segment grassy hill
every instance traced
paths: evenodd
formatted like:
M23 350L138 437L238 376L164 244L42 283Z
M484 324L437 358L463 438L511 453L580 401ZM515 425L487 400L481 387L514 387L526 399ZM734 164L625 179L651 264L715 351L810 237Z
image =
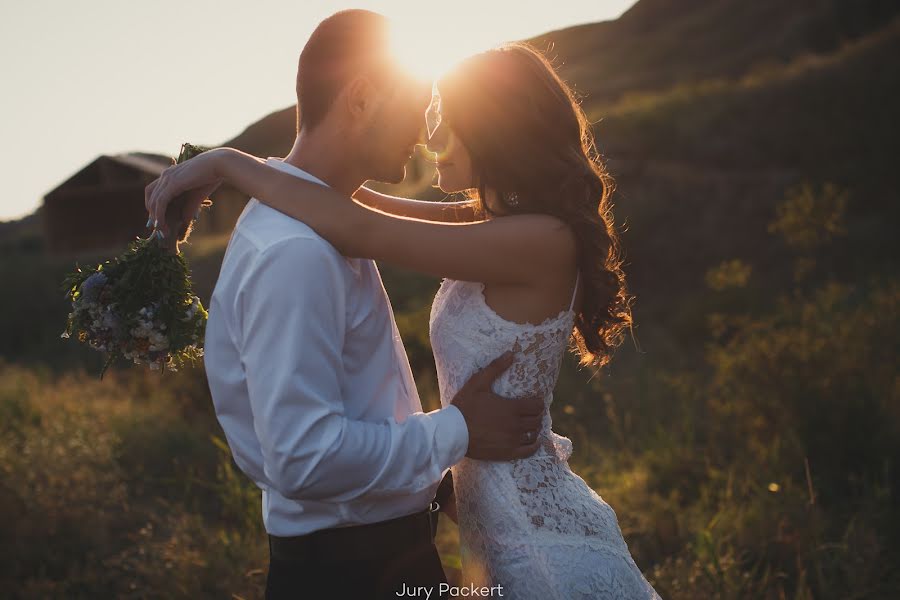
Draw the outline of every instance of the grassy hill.
M836 51L844 43L880 29L900 8L889 0L804 0L795 2L723 0L641 0L615 21L584 25L544 34L531 41L562 64L564 76L588 96L592 105L606 105L626 95L660 90L711 79L735 79L753 72L787 64L800 57L810 54L822 55Z
M900 248L892 226L898 218L898 178L893 147L900 128L895 98L900 89L900 76L895 57L900 55L900 20L829 55L800 58L785 66L733 80L714 80L624 99L604 110L593 111L599 143L618 179L617 216L631 224L624 243L633 262L632 282L651 306L664 288L668 300L689 301L707 267L732 255L756 260L761 269L756 284L768 289L781 287L790 277L790 263L784 260L787 249L766 232L765 225L775 214L775 207L789 189L805 181L816 183L832 182L848 190L847 235L821 258L822 275L852 279L866 273L892 271Z

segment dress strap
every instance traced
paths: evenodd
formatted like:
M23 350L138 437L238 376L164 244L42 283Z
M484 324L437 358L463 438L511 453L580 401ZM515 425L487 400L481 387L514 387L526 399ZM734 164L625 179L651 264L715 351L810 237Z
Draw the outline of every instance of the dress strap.
M576 270L576 280L570 304L569 311L573 310L576 297L577 293L580 276L580 270Z

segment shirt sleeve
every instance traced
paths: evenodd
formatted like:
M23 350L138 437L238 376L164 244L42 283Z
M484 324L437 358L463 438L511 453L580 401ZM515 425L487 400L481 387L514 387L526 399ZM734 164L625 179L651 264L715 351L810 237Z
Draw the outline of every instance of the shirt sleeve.
M340 263L344 258L315 238L294 237L279 241L263 250L241 285L239 306L242 362L244 366L255 432L260 442L266 477L278 493L287 498L343 502L362 496L408 495L421 491L441 480L444 471L463 457L468 447L468 433L462 413L453 405L427 413L412 413L400 424L390 417L378 422L354 420L346 417L341 393L343 372L342 348L346 330L346 286Z

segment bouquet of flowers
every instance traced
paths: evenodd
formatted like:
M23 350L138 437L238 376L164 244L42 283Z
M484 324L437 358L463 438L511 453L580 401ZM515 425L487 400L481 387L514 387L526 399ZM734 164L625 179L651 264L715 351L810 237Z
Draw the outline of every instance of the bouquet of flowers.
M148 364L152 370L174 370L187 361L193 362L202 357L205 328L208 314L193 291L189 270L184 258L177 249L177 243L187 238L193 222L185 222L178 215L178 201L171 205L173 232L180 232L168 241L157 229L147 238L136 238L124 253L95 267L84 269L79 266L64 279L65 296L73 303L62 338L76 337L78 341L109 355L100 373L100 379L116 358L123 357L137 364ZM183 144L176 164L189 159L209 148ZM207 198L203 205L210 205Z

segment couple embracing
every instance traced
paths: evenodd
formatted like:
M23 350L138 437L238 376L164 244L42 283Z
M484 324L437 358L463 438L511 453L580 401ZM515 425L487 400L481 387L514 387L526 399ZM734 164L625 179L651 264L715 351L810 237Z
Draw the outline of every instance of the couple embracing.
M205 343L205 366L216 412L237 466L262 489L262 510L270 551L266 598L448 598L451 591L433 540L441 513L459 524L462 566L459 595L520 599L658 599L632 559L612 508L569 467L570 440L552 431L549 409L563 356L571 346L583 365L602 368L632 322L610 206L611 183L594 148L588 122L570 91L543 56L524 44L509 44L465 59L436 82L421 81L398 66L391 55L388 20L372 12L352 9L330 16L317 27L302 51L297 74L298 134L287 157L261 159L230 148L216 148L168 169L146 189L146 207L163 232L168 205L178 196L191 216L219 184L228 183L251 197L231 236L211 301ZM431 308L430 327L442 408L424 414L376 260L443 279ZM423 140L426 112L436 127L428 129L427 148L435 157L441 190L467 193L465 201L436 203L383 195L362 186L366 181L401 182L414 147Z

